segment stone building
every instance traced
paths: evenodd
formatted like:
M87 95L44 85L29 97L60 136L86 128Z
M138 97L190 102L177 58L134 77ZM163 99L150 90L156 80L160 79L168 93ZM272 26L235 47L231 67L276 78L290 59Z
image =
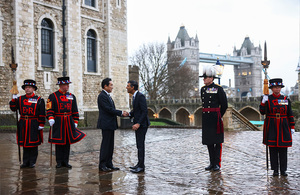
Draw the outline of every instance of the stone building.
M261 63L262 55L262 50L260 44L258 47L254 47L254 44L253 44L248 36L246 36L240 50L238 50L234 46L233 56L251 57L254 63L252 64L242 64L235 66L234 67L235 83L236 97L251 96L256 97L261 96L262 92L262 86L263 82L262 77L262 67Z
M127 0L66 0L65 3L65 52L65 67L66 75L70 77L72 84L70 84L70 92L76 95L81 119L87 111L97 111L97 97L101 89L101 80L107 77L111 77L114 83L113 98L118 109L128 109L128 96L125 88L128 77L127 46ZM9 91L12 87L13 75L9 65L12 59L11 52L11 46L14 50L15 61L18 65L16 73L17 85L21 96L25 93L21 88L24 79L35 79L37 83L38 89L36 93L46 99L50 94L58 89L57 83L57 77L63 76L63 29L62 25L63 11L62 0L0 0L0 7L0 89L2 93L0 95L0 114L11 114L8 104L12 96Z
M190 89L189 93L184 92L183 95L187 95L189 97L195 95L195 90L199 90L199 42L197 34L194 38L189 36L185 26L181 26L175 39L172 43L169 36L167 45L168 65L168 72L170 77L176 75L176 71L180 71L181 66L186 66L191 70L190 75L188 75L189 79L189 83L191 83L191 86L186 86L186 81L184 88L180 89L180 92L171 90L169 95L174 98L186 98L186 97L178 96L182 92L186 89ZM178 85L180 82L176 82L176 88L178 89ZM175 82L171 82L171 84L173 83Z

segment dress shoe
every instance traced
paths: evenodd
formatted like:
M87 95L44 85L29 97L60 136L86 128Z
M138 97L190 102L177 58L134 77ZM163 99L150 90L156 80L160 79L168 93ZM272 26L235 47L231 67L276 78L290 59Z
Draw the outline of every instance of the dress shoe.
M215 165L213 168L213 171L219 171L220 169L219 165Z
M57 163L56 168L61 168L62 166L62 164L61 163Z
M287 176L289 175L285 172L287 171L281 171L281 175L283 176Z
M212 170L214 166L210 164L209 166L204 169L206 170Z
M31 164L30 163L29 168L34 168L35 166L35 164Z
M69 163L62 162L62 166L68 168L72 168L72 165L68 164Z
M138 168L130 170L132 173L139 173L144 172L144 168L138 167Z
M278 176L279 175L278 170L274 170L273 175L274 176Z
M102 171L107 172L111 170L110 168L106 167L99 167L99 170Z
M112 170L120 170L120 168L112 166L108 166L106 167Z
M138 167L138 165L133 166L129 167L131 169L137 169Z
M21 167L19 168L25 168L29 166L27 164L23 164L19 166Z

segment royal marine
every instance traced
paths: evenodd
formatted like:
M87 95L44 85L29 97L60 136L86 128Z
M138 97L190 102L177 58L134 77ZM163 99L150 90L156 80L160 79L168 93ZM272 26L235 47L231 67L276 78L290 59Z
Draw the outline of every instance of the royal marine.
M210 165L204 169L208 170L212 170L216 171L220 170L221 165L222 145L224 141L224 133L222 117L226 111L227 107L228 107L226 94L221 86L214 83L213 81L215 77L215 67L211 66L204 68L202 77L204 81L205 86L201 87L202 109L202 144L207 145L209 154L210 161Z

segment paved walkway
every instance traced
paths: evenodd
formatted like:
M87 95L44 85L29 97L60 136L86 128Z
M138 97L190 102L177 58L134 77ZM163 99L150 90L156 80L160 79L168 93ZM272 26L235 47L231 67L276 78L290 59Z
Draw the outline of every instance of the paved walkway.
M294 136L294 146L288 150L288 177L273 177L270 170L267 176L265 161L265 147L261 144L262 138L262 132L226 132L223 147L222 167L220 172L205 171L204 167L208 165L208 155L206 146L201 144L201 130L195 129L152 129L148 130L146 138L146 173L136 174L131 173L128 167L136 164L136 150L134 132L130 130L117 130L115 136L115 144L114 165L121 168L121 170L107 173L98 172L98 163L101 134L100 130L86 130L87 137L80 142L71 146L70 164L74 166L70 170L63 168L55 169L55 159L53 155L53 168L49 167L50 144L46 143L39 147L39 155L36 168L19 169L16 140L14 133L0 133L0 194L73 194L144 194L148 195L167 194L294 194L300 194L300 133L296 132ZM44 140L48 139L48 133L44 133Z

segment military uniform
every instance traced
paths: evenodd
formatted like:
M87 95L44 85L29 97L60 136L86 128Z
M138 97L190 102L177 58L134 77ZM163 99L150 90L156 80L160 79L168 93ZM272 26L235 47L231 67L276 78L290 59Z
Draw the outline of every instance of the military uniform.
M278 170L278 157L279 155L280 168L281 172L286 171L287 169L287 148L292 146L292 136L291 129L295 129L295 124L290 101L287 97L280 94L277 96L273 93L272 95L268 95L268 99L265 103L261 103L260 108L260 113L266 116L264 123L263 136L263 144L268 145L270 150L271 170ZM273 86L282 86L282 80L277 81L273 79L274 80L270 80L270 88Z
M60 90L50 94L50 95L47 101L47 116L48 120L54 119L55 121L54 125L49 133L49 143L55 144L56 150L56 161L58 165L68 166L69 161L70 145L71 144L78 142L83 139L86 135L75 127L75 124L78 124L79 116L76 99L75 95L68 92L64 93ZM64 79L66 77L61 77Z
M12 99L10 102L10 108L13 112L19 110L20 116L18 123L17 133L16 138L17 136L17 142L19 146L23 147L23 163L21 167L29 167L33 168L36 162L38 154L38 147L43 141L43 132L42 130L44 126L45 122L45 103L43 99L33 93L31 96L25 95L21 96L16 99ZM22 88L25 89L25 86L33 86L36 90L35 81L33 80L25 80Z
M207 86L201 87L202 109L202 143L208 147L209 154L210 160L210 169L216 165L221 166L221 160L222 144L224 141L224 133L222 117L226 111L227 107L228 107L226 95L222 87L214 83Z

